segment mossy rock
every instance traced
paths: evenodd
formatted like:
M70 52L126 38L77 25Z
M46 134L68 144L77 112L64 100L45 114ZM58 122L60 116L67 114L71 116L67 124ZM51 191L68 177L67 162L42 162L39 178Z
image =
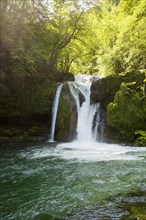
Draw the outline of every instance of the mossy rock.
M142 202L136 202L132 203L129 203L125 204L125 209L130 213L129 216L124 216L119 219L122 220L146 220L146 204Z
M96 81L93 82L91 86L91 103L95 103L99 102L105 107L111 102L114 100L114 97L116 93L120 88L122 82L128 83L132 82L136 82L137 86L143 86L144 80L146 77L145 72L143 71L132 71L124 73L117 75L110 75L106 77L101 78Z
M135 134L137 138L136 139L135 144L138 146L146 146L146 131L141 130L137 130L136 132L135 130Z
M139 129L145 130L146 128L146 98L143 93L142 91L142 87L140 87L138 83L134 82L130 82L132 83L122 83L120 89L116 94L114 98L114 101L108 104L107 111L107 125L113 129L116 130L116 134L118 134L126 140L132 141L133 142L134 141L136 137L135 135L135 131ZM145 137L138 137L136 144L141 146L145 145Z
M77 110L76 103L74 98L70 92L68 85L69 84L65 84L63 87L60 98L59 104L57 117L56 124L55 136L55 140L62 141L71 141L75 138L76 134L77 118Z

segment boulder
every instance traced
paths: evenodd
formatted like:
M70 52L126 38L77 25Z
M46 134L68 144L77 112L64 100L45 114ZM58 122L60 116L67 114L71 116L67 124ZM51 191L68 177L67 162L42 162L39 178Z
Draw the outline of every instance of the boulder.
M75 100L70 91L67 82L63 87L60 98L57 117L56 123L55 136L55 140L60 141L71 141L75 138L76 134L77 118L77 109Z
M143 92L143 87L139 87L136 82L126 83L122 82L120 89L116 94L113 102L109 103L107 109L107 125L117 132L115 133L118 134L120 139L121 138L125 140L131 142L135 141L136 135L138 134L134 133L139 130L141 130L143 135L146 129L146 97L144 93ZM144 142L145 136L139 138L139 140L143 140ZM139 137L142 133L138 133L140 134Z
M91 103L95 103L100 102L101 104L101 109L105 112L102 120L101 116L101 122L104 121L104 140L111 141L111 139L118 141L134 143L136 136L134 131L140 130L145 131L146 129L145 125L146 121L145 113L146 109L145 104L145 81L146 77L144 71L132 71L128 72L118 75L111 75L100 79L93 82L91 88ZM140 136L139 139L142 143L140 144L142 145L144 141L143 140L144 138ZM103 126L99 126L99 130L102 130ZM136 145L139 142L137 141Z
M132 72L127 72L122 74L116 75L110 75L99 79L93 82L91 86L91 104L99 102L103 105L102 106L106 108L108 104L109 103L114 100L114 97L116 93L120 88L121 83L124 82L135 82L140 85L143 84L143 81L145 77L145 73L144 72L136 71L130 71Z

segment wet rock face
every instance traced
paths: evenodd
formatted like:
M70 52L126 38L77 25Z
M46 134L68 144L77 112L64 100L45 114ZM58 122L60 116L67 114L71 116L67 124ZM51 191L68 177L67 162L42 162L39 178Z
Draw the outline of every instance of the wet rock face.
M91 86L91 103L101 102L104 98L105 100L106 94L106 87L104 81L106 80L102 79L101 79L94 81Z
M141 71L132 71L118 75L111 75L100 79L93 82L91 88L91 103L95 103L100 102L102 111L102 113L104 109L105 117L101 117L101 121L99 125L99 132L104 131L103 133L107 140L111 139L111 135L115 140L120 139L123 141L128 141L133 142L135 137L134 131L141 129L145 131L145 102L144 93L145 89L144 85L144 81L146 77L145 72ZM125 115L125 109L126 111L126 118ZM139 103L143 103L142 105ZM141 145L144 143L140 143ZM142 91L143 89L143 95ZM144 111L144 116L143 114Z
M142 83L145 78L145 74L144 72L136 71L133 71L118 75L112 75L93 81L92 85L91 86L91 104L99 102L106 108L108 103L112 102L116 93L120 88L121 83L124 82L135 82L139 85Z
M76 104L75 100L71 94L69 88L67 84L66 83L63 87L60 98L58 111L56 123L55 138L55 140L60 141L71 141L75 138L76 134L77 118L77 111Z
M73 74L71 73L59 72L55 72L53 76L54 77L56 82L72 81L74 81L75 78Z
M114 98L115 93L119 90L121 82L122 82L122 76L116 75L118 76L110 76L99 79L93 82L91 86L91 103L95 103L99 102L102 103L103 106L106 106L109 102L113 100Z

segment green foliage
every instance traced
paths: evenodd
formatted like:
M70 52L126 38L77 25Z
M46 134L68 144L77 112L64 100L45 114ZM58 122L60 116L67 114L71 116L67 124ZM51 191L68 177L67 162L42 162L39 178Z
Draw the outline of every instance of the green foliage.
M141 130L137 130L136 129L135 134L137 138L135 142L136 145L141 146L146 146L146 131Z
M7 116L26 115L33 114L50 113L51 111L54 96L56 85L45 78L35 77L36 78L28 76L24 78L22 77L21 79L17 77L11 82L7 82L8 84L6 85L10 88L7 92L7 93L3 91L1 94L1 100L0 116L2 117Z
M141 137L137 139L136 143L140 145L145 144L145 135L144 137L142 133L135 133L136 130L141 129L145 130L146 116L146 98L143 93L142 91L142 87L138 86L135 81L130 83L122 83L121 86L120 90L116 93L114 100L114 102L109 103L108 107L107 108L107 124L114 129L115 129L125 138L130 140L130 138L134 138L135 134L141 134Z
M71 71L74 73L87 73L104 75L106 74L119 73L131 69L146 69L145 62L146 47L145 42L146 32L145 27L145 1L141 0L127 1L128 0L115 1L106 0L101 2L88 1L88 3L77 1L56 1L34 0L25 1L1 0L1 22L0 26L1 30L1 56L3 64L2 67L4 73L11 71L13 74L22 75L34 75L39 72L44 72L43 66L46 66L46 69L53 69L63 71Z
M146 49L145 45L144 40L146 36L146 32L144 28L145 18L145 16L139 16L139 12L140 13L144 12L145 8L143 2L144 1L137 1L138 5L131 9L135 11L130 15L125 13L125 11L122 6L122 1L121 2L120 0L120 5L110 12L110 18L108 12L107 17L111 20L106 20L109 24L110 29L110 33L112 41L108 38L107 45L103 50L105 51L103 55L101 56L99 64L103 65L104 67L104 71L108 70L109 72L113 71L117 73L122 72L129 69L140 69L145 68L145 54ZM104 26L107 28L108 26L109 25ZM105 36L107 35L105 30ZM128 1L123 1L124 2L130 2Z

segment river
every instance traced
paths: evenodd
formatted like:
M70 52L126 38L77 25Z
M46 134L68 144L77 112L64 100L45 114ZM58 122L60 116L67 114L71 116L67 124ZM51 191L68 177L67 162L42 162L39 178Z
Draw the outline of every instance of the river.
M145 181L144 177L145 173L145 148L122 146L114 144L108 144L93 142L74 142L70 143L55 143L25 144L2 145L0 149L0 154L1 158L0 163L0 186L1 204L0 219L5 220L16 219L21 220L39 219L37 220L82 219L82 218L73 216L83 216L84 219L119 219L123 211L111 211L115 203L111 203L110 211L98 213L99 218L92 212L89 218L87 217L91 210L101 210L96 207L104 207L111 200L117 196L122 195L133 190L144 189L145 185Z

